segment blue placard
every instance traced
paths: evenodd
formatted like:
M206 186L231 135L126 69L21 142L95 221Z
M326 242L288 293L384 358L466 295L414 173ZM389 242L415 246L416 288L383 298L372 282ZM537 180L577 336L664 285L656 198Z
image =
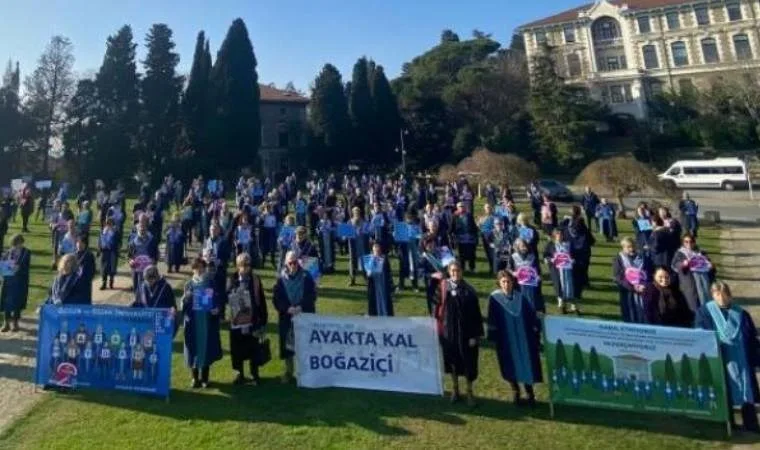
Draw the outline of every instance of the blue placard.
M213 194L218 192L218 181L216 180L209 180L207 184L207 188L209 192Z
M524 227L519 227L518 232L519 238L523 240L526 244L530 243L533 239L535 235L535 231L531 228L526 226Z
M372 217L371 221L372 227L376 229L379 228L383 227L385 224L385 219L383 215L381 214L376 214Z
M0 276L5 277L9 277L15 275L15 271L16 267L15 262L11 260L0 260Z
M321 277L321 273L318 258L312 257L307 257L302 260L301 264L304 270L306 270L312 277L317 284Z
M486 234L488 234L492 232L494 228L494 218L495 217L492 216L488 217L481 223L480 228L481 233Z
M107 306L64 306L44 305L40 312L35 379L36 385L58 386L70 388L90 388L126 391L168 397L170 387L172 343L174 324L174 317L166 309L131 308Z
M456 259L452 251L447 247L440 247L440 258L441 263L444 267L448 267L452 263L456 261Z
M356 227L350 223L337 223L337 234L338 238L345 239L352 239L356 237L357 233Z
M641 218L636 220L637 226L640 232L650 231L653 229L651 221L648 219L646 219Z
M504 218L509 217L510 214L505 206L497 206L495 209L495 213L496 215Z
M408 224L409 234L410 241L411 240L417 240L421 238L422 234L421 229L419 225L412 224Z
M280 230L279 237L279 241L282 245L289 248L295 239L295 227L291 226L282 226Z
M73 240L69 238L63 238L60 243L60 247L59 252L62 255L70 254L75 252L76 250L76 246Z
M192 293L193 297L193 304L192 306L194 311L209 311L214 308L214 304L213 299L214 292L212 288L199 287L194 288Z
M262 197L264 192L263 188L259 186L255 186L252 191L253 193L252 195L255 197Z
M295 209L297 214L305 214L307 211L307 205L305 201L301 200L296 202Z
M362 264L367 275L369 276L382 272L383 268L384 258L382 257L377 257L371 254L362 256Z
M236 231L236 239L240 245L248 245L251 241L251 229L247 227L238 227Z
M394 224L393 237L396 242L406 243L410 241L410 232L408 224L404 222L397 222Z

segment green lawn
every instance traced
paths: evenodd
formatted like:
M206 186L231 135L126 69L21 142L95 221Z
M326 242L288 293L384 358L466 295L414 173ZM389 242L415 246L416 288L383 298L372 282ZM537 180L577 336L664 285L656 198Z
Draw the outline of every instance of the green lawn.
M725 447L725 428L718 424L654 415L642 415L558 405L555 420L549 418L546 383L536 387L539 404L534 410L514 407L508 385L501 379L493 350L488 344L481 352L481 375L475 386L480 405L473 410L462 404L452 405L445 398L338 389L310 390L280 385L281 361L273 361L262 369L263 383L257 387L233 387L231 382L233 375L228 357L212 367L212 388L203 392L189 389L190 377L182 362L181 332L175 345L171 401L110 392L86 392L47 395L32 411L0 437L0 447L35 449L56 448L202 448L461 448L682 448ZM586 293L582 307L586 316L611 320L619 319L616 295L611 278L611 261L618 248L600 241L594 250L591 280L593 288ZM323 278L319 289L318 312L330 314L365 314L365 286L348 287L345 256L339 260L338 273ZM48 233L42 224L34 223L28 246L34 251L31 304L42 300L51 278ZM425 315L426 309L423 294L403 293L395 306L398 315ZM485 274L486 265L480 253L479 273L468 279L479 291L483 305L496 284L490 275ZM719 253L718 229L704 229L700 243L709 253ZM276 356L275 311L270 307L270 335ZM550 313L556 313L556 303L550 296L551 285L544 284ZM269 268L261 273L269 292L273 282L273 271ZM620 223L622 234L631 232L629 223ZM222 343L228 348L226 331Z

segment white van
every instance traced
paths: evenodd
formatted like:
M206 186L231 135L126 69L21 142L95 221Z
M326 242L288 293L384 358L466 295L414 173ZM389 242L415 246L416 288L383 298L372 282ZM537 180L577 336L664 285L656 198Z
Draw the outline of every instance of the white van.
M733 190L737 188L744 188L748 186L746 162L738 158L716 158L711 160L685 160L676 162L667 170L659 176L660 180L673 182L679 188L718 188L728 190Z

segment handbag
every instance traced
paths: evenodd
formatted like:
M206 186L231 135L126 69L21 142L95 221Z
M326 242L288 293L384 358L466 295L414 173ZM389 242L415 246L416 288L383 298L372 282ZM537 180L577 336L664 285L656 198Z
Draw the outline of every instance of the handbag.
M266 338L260 338L258 343L257 350L255 357L255 362L257 366L262 366L268 363L272 359L270 339Z

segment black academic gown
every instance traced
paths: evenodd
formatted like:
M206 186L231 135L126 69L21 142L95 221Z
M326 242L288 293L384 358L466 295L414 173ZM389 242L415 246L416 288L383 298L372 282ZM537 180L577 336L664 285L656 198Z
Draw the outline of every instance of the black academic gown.
M261 342L254 333L264 329L267 323L268 317L265 295L260 277L252 274L241 280L240 276L236 273L230 276L228 293L228 299L235 295L241 290L249 292L250 298L250 308L241 308L238 312L238 317L230 317L230 352L233 370L243 371L243 362L248 360L260 365L259 359ZM240 315L250 315L250 326L244 327L237 327Z
M441 283L436 300L436 317L438 324L438 331L443 352L445 372L467 377L469 381L475 381L478 377L479 341L473 348L469 344L469 340L474 339L478 342L483 335L483 320L477 294L474 288L463 280L456 284L450 280Z
M91 251L85 249L84 251L76 252L75 255L78 261L79 268L78 273L78 279L75 288L78 296L82 298L83 303L90 304L92 303L92 285L96 270L95 258Z

